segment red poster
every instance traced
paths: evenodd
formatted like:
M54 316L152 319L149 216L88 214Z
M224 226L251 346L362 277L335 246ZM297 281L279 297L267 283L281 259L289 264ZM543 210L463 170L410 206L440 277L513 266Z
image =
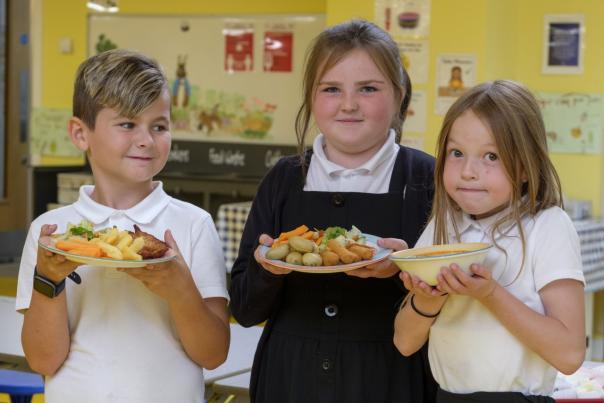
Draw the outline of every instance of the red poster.
M225 43L225 56L224 67L227 72L253 71L253 31L245 29L224 29Z
M265 32L264 45L264 71L281 72L292 72L292 58L293 36L293 32Z

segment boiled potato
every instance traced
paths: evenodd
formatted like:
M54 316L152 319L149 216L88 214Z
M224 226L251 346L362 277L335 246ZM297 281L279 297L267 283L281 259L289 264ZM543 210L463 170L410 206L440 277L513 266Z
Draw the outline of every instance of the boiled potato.
M303 264L302 263L302 254L296 251L291 251L286 257L286 262L290 264L299 265Z
M266 258L268 259L277 260L282 260L288 255L290 251L290 246L286 243L284 243L280 245L270 249L266 254Z
M321 266L322 264L322 259L320 255L316 253L305 253L302 257L302 261L303 265L308 266Z
M314 242L299 236L294 236L289 239L289 244L292 249L299 252L304 253L314 252L315 243Z

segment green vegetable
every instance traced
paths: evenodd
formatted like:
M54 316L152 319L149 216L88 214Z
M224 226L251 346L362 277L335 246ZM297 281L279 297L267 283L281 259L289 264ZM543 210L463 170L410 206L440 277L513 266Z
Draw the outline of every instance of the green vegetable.
M325 230L324 237L322 240L322 244L326 245L329 240L336 238L341 235L345 236L346 232L347 232L345 228L339 227L335 226L337 227L329 227Z
M94 235L93 230L93 224L87 220L83 220L77 225L69 224L68 227L67 233L74 236L85 236L88 240L92 239Z

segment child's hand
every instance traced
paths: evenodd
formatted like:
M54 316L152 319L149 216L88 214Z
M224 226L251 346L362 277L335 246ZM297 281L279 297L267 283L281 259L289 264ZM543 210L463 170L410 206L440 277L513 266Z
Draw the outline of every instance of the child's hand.
M81 264L73 262L66 259L63 255L55 254L38 246L36 269L38 273L56 283L61 282ZM57 226L53 224L54 225L43 225L40 231L40 238L48 237L56 231Z
M118 271L125 272L129 275L139 280L152 292L169 302L187 298L190 292L198 292L189 268L183 258L170 230L166 230L164 240L170 248L165 256L176 255L176 258L165 263L158 264L137 268L119 268Z
M259 258L260 254L260 250L261 246L258 246L254 254L255 260L266 270L273 274L278 275L282 275L289 274L292 270L279 267L264 262L260 262ZM271 246L275 240L266 234L262 234L259 238L260 245Z
M438 276L438 288L450 294L466 295L481 300L491 295L497 286L497 282L492 277L491 272L481 265L473 264L469 267L473 275L469 275L462 271L457 264L453 264L448 268L443 268Z
M376 278L387 278L396 274L400 269L393 262L388 259L383 260L383 261L365 266L357 269L345 272L345 274L362 278L367 278L371 277ZM377 241L379 246L383 248L392 249L396 251L407 249L408 247L407 243L402 239L390 238L382 238Z
M406 289L415 294L422 295L428 297L438 297L442 296L446 294L446 292L440 290L436 287L433 287L421 280L416 276L412 276L406 272L401 272L399 276L403 282Z

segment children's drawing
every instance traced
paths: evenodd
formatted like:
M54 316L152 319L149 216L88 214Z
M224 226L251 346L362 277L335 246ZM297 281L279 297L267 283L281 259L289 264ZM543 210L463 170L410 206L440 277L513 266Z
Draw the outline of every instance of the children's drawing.
M180 56L180 54L177 58L177 63L176 78L173 84L172 89L172 100L173 106L186 108L189 104L189 100L191 95L191 87L187 78L186 65L187 55Z

